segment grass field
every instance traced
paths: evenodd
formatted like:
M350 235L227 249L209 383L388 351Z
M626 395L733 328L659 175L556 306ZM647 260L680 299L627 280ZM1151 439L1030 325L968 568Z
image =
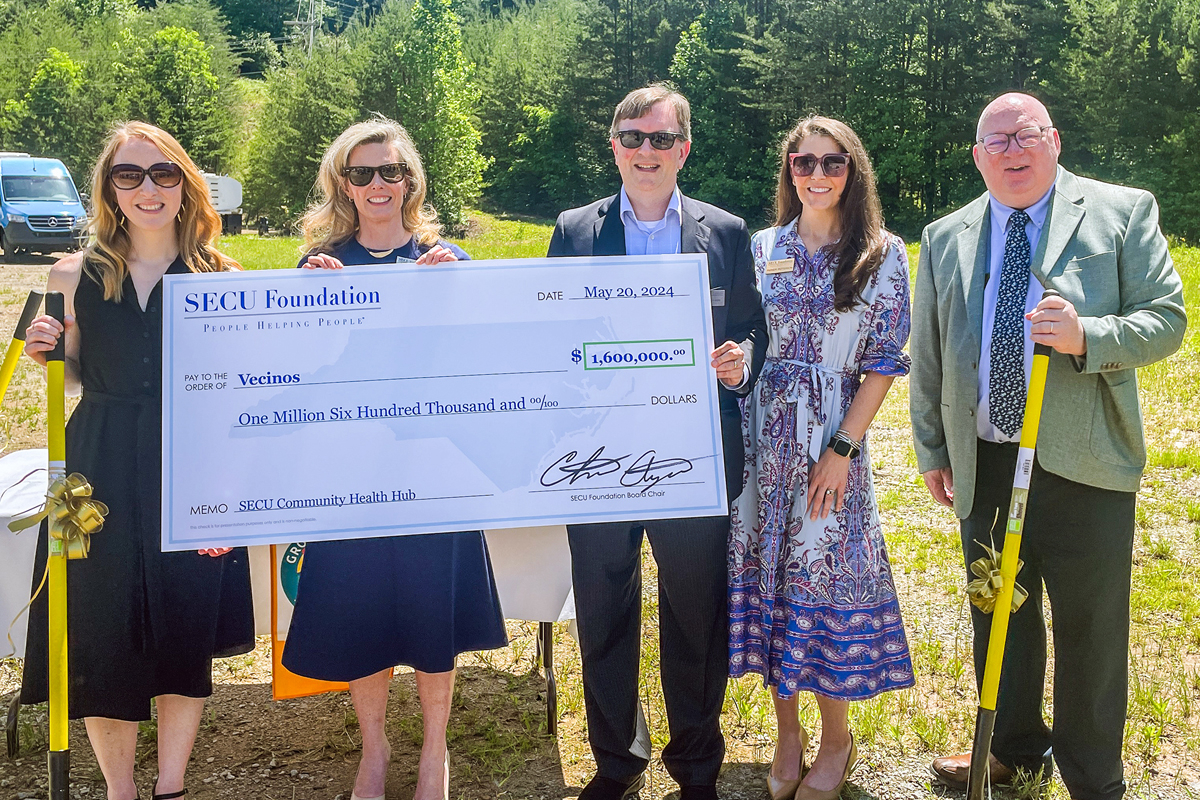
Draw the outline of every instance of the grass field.
M544 257L552 230L552 223L503 219L485 214L477 214L471 218L465 238L449 240L465 249L474 259L492 259ZM245 234L238 236L221 238L220 248L248 269L295 267L301 255L301 241L298 237L282 236L260 238L256 235Z
M1180 798L1200 796L1200 469L1200 341L1193 327L1178 354L1138 373L1150 460L1139 498L1133 580L1131 676L1125 758L1131 798ZM976 703L957 529L950 512L931 501L916 471L907 411L907 382L899 380L872 428L876 489L918 677L917 687L853 706L852 725L863 752L845 797L895 800L944 796L944 791L930 786L925 768L931 756L969 748ZM533 668L533 625L513 622L509 649L464 656L451 724L452 795L467 798L572 798L595 770L586 739L578 651L562 625L556 630L560 723L556 738L544 734L544 683ZM357 723L345 694L279 703L269 702L269 658L261 645L254 654L217 663L216 690L192 761L191 799L248 797L348 799L357 756ZM746 678L730 684L722 719L729 746L720 788L725 800L764 798L763 777L773 749L773 714L769 697L758 681ZM420 728L412 675L402 672L394 682L388 727L394 750L390 797L410 797ZM543 255L550 225L479 216L461 245L478 258ZM40 446L45 439L41 374L26 360L19 370L0 421L11 448ZM645 558L643 695L657 756L669 737L658 678L655 574L648 552ZM25 711L26 748L19 763L0 762L0 797L15 796L10 790L35 792L44 770L44 713ZM294 267L298 241L241 236L225 240L221 246L249 268ZM11 327L27 289L44 281L46 264L0 269L0 331ZM1188 313L1195 320L1200 306L1200 249L1177 247L1171 250L1186 284ZM77 785L97 798L103 785L80 728L73 729ZM656 759L643 800L665 797L676 788ZM1057 778L1044 793L1031 784L997 796L1067 798ZM144 731L139 777L152 777L153 724ZM0 699L7 700L16 685L16 664L0 662ZM801 702L806 725L816 728L815 703Z

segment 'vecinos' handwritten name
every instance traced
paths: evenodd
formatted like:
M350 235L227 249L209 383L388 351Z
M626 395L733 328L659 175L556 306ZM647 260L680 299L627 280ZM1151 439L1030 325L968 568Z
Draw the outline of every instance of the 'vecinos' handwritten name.
M239 373L238 376L241 386L259 386L296 383L300 383L300 376L298 373L286 374L274 374L269 371L262 375L258 375Z

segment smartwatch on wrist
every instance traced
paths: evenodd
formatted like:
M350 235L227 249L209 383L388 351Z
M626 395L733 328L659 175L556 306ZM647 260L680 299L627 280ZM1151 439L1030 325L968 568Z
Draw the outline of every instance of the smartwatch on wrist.
M835 454L843 457L852 458L856 457L859 453L861 449L860 443L854 441L845 430L839 429L831 439L829 446Z

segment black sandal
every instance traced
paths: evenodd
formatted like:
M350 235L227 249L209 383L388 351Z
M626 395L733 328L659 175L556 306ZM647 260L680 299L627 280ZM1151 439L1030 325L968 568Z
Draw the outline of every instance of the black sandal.
M186 788L172 793L159 794L155 791L152 795L152 800L174 800L182 797L188 793L188 791Z
M18 688L17 693L13 698L8 708L5 723L6 751L9 759L15 759L20 753L20 739L18 723L18 719L20 708L20 689Z

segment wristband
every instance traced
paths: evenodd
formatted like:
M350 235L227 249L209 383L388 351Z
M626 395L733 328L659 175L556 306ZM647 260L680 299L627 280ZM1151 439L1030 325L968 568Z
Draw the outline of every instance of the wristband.
M839 429L830 440L830 447L837 455L853 459L861 452L861 444L853 440L848 433L843 429Z

